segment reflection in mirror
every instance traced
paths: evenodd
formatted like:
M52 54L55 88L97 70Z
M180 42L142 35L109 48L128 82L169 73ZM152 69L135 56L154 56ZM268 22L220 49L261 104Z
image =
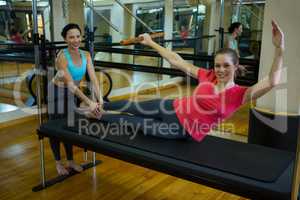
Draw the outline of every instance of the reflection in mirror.
M0 80L0 104L1 106L0 123L4 123L7 121L19 118L32 116L35 112L31 111L27 112L25 109L32 107L35 101L30 91L28 84L32 76L35 65L34 64L34 56L32 44L32 26L33 22L32 9L32 1L27 1L8 0L4 1L0 1ZM42 0L44 1L38 1L38 31L40 35L44 35L48 41L50 39L50 19L49 15L50 9L48 1ZM34 84L33 91L35 91Z
M0 10L0 42L19 44L28 43L32 43L32 23L33 23L31 7L31 1L1 1ZM38 28L39 34L48 35L50 26L49 21L49 6L48 1L38 1Z
M233 1L232 6L231 22L240 22L243 27L243 31L239 38L239 48L241 57L259 59L260 53L262 36L262 32L264 17L265 1Z

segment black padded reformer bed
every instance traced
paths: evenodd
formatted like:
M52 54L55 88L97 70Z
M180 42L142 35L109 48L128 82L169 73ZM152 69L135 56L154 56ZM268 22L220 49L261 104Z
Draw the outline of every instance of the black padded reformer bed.
M247 198L258 199L286 200L291 199L291 195L297 136L299 128L299 117L289 117L281 120L288 119L288 128L285 134L279 133L270 127L265 125L255 117L252 109L250 117L249 143L243 143L211 136L207 136L200 144L191 139L183 140L166 140L144 135L140 132L132 141L129 135L112 135L108 134L103 140L100 133L91 135L89 132L78 133L78 128L76 125L72 127L67 126L66 120L56 120L50 121L42 125L38 130L38 134L43 137L52 137L81 147L96 152L159 171L181 178L239 195ZM270 133L273 139L267 140L263 135L270 137ZM265 116L270 118L275 117L264 113ZM108 124L101 122L96 122L92 120L90 123L99 123ZM264 146L258 144L264 142ZM289 144L286 142L294 142Z

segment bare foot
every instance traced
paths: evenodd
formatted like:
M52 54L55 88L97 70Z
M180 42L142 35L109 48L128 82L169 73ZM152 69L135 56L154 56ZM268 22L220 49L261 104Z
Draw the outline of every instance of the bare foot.
M82 169L81 165L76 164L74 161L68 161L67 166L77 172L82 172L83 171L83 167Z
M68 171L63 165L60 161L56 161L56 167L58 174L62 176L63 175L67 175L70 173Z

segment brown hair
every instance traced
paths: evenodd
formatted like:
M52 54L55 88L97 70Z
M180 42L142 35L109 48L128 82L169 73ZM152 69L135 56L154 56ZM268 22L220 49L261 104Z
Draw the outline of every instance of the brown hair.
M232 23L228 29L229 34L230 33L233 33L235 29L240 27L242 24L239 22L236 22Z
M230 48L223 48L219 49L216 53L215 56L220 55L222 55L226 54L230 56L234 65L238 65L239 63L239 58L235 50L234 50Z
M78 24L70 23L66 25L63 29L61 33L61 36L65 39L67 35L67 32L72 29L78 29L81 35L81 30Z

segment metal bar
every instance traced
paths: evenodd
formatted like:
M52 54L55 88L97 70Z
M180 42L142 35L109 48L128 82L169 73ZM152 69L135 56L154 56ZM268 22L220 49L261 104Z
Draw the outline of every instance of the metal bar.
M6 46L14 48L15 47L32 47L35 46L31 43L18 44L9 42L5 42L1 41L0 44L2 46Z
M299 180L300 162L300 134L298 130L297 145L296 155L295 162L293 172L292 184L291 199L292 200L296 200L298 199L299 189Z
M147 24L134 14L123 4L118 0L113 0L120 5L124 10L138 21L145 27L147 28L150 33L154 33L154 32Z
M93 152L93 156L92 161L94 166L96 166L96 154L97 153Z
M87 42L89 42L89 50L92 60L94 59L94 19L93 21L94 15L93 16L94 11L94 7L93 0L90 0L90 22L89 37L90 35L89 39L91 39Z
M84 149L84 161L87 161L88 159L88 153L87 149Z
M259 20L262 24L263 22L263 20L258 17L251 9L246 6L241 7L244 8L246 8L257 20L258 18L258 22Z
M39 54L39 48L38 31L38 27L37 8L37 0L32 0L32 5L33 23L33 37L34 49L35 63L35 67L37 74L37 84L36 88L37 94L38 103L37 101L38 111L38 115L39 125L43 124L42 123L41 108L41 76L41 70Z
M37 75L37 82L36 86L37 98L38 101L37 102L38 113L39 125L43 124L42 123L42 112L41 114L42 108L42 102L41 87L42 83L40 75L41 75L40 56L39 43L38 32L38 28L37 9L37 0L32 0L32 6L33 24L33 35L34 53L35 68Z
M32 0L32 4L33 24L33 41L34 45L35 63L35 68L37 72L37 84L36 88L37 92L37 97L38 101L37 102L38 113L39 127L42 123L41 106L41 76L40 74L41 70L39 54L39 47L38 32L38 28L37 9L37 0ZM40 139L40 158L41 176L42 186L45 187L45 179L46 181L45 172L44 153L44 148L43 141L44 140Z
M159 43L170 42L175 42L190 41L202 39L208 39L216 37L216 35L203 35L205 36L191 38L183 39L179 39L163 40L159 41Z
M40 165L41 175L42 187L45 187L46 185L45 167L44 151L44 147L43 138L40 138Z
M242 0L238 0L237 4L236 7L237 5L236 9L236 13L235 14L238 18L239 20L240 14L240 9L242 2Z
M186 76L186 74L180 70L168 68L161 68L153 66L137 65L130 64L124 63L107 62L103 61L95 61L95 69L108 68L112 69L112 68L116 69L129 70L143 72L150 73L154 73L170 75L181 76Z
M65 44L67 43L64 41L58 41L54 42L46 42L47 45L51 45L58 44L56 45ZM86 41L84 40L81 41L82 43Z
M32 64L36 63L34 61L34 57L26 57L18 56L14 56L3 54L4 55L0 55L0 61L8 61L17 62L30 63L34 63Z
M92 60L94 60L94 21L93 23L94 14L93 16L94 11L94 7L93 0L90 0L90 6L91 4L90 11L90 35L89 39L90 37L89 46L89 50ZM96 165L95 152L93 152L93 164ZM96 99L95 94L93 91L91 95L92 97L92 99ZM86 151L86 155L87 157L87 153Z
M196 37L198 33L198 29L200 29L199 25L198 21L199 23L199 16L198 18L199 12L199 0L197 0L197 5L196 18L195 16L196 20L195 21L196 25L194 29L194 37ZM194 54L197 54L197 41L196 41L193 43L194 47L193 45ZM195 65L195 62L194 63Z
M54 40L54 25L53 10L53 0L49 0L50 14L50 41L53 42Z
M6 17L5 24L5 31L6 35L10 35L9 34L11 27L12 20L11 17L11 12L13 12L12 7L12 1L10 0L6 0L6 6L3 8L5 12Z
M258 9L259 10L261 11L259 12L263 12L263 9L256 4L260 4L264 3L265 5L265 2L253 2L252 5ZM241 0L241 1L242 1L243 0Z
M105 22L110 26L116 31L122 35L123 35L123 32L122 32L113 24L101 13L96 12L104 21Z
M157 52L144 50L139 50L127 49L117 48L100 47L94 49L99 52L116 53L132 55L146 56L153 57L161 57ZM214 56L212 55L198 55L182 53L178 53L183 59L188 60L197 60L213 62L214 60ZM249 59L241 58L239 61L240 64L247 65L258 66L259 64L259 60L253 59Z
M222 27L223 27L224 21L224 13L225 7L224 0L220 0L220 22L219 26Z
M93 9L95 13L101 17L104 21L105 22L117 32L121 34L122 36L123 34L115 25L110 22L110 20L109 20L102 14L98 12L97 13L97 9L96 11L92 5L90 5L90 3L86 0L84 0L84 1L89 8Z
M144 50L131 49L115 48L108 47L102 46L98 46L100 47L95 47L95 51L100 52L115 53L133 55L145 56L154 57L162 57L158 53L154 51ZM200 60L213 61L213 56L195 55L193 54L179 53L180 56L185 59L190 60Z
M100 46L95 48L96 51L99 52L116 53L132 55L146 56L153 57L161 57L158 53L154 51L144 50L130 49L114 48L102 46ZM183 59L190 60L196 60L209 61L213 61L214 59L213 55L198 55L182 53L178 53ZM258 66L259 62L259 60L253 59L249 59L241 58L240 61L241 64L247 65Z
M96 46L98 47L94 47L95 51L100 52L115 53L131 55L145 56L154 57L161 57L158 53L154 51L144 50L131 49L115 48L104 46ZM1 55L0 53L0 60L5 61L12 61L27 62L34 63L34 59L33 54L31 56L13 55L5 54ZM188 60L198 60L210 62L213 62L213 55L196 55L192 54L178 53L183 59ZM257 66L259 65L259 61L256 59L250 59L240 58L240 64L246 65ZM57 47L55 48L59 49L62 47Z
M220 26L219 31L219 44L220 48L223 48L224 34L224 26L223 28L224 22L224 13L225 7L224 0L220 0L220 21L219 28Z

